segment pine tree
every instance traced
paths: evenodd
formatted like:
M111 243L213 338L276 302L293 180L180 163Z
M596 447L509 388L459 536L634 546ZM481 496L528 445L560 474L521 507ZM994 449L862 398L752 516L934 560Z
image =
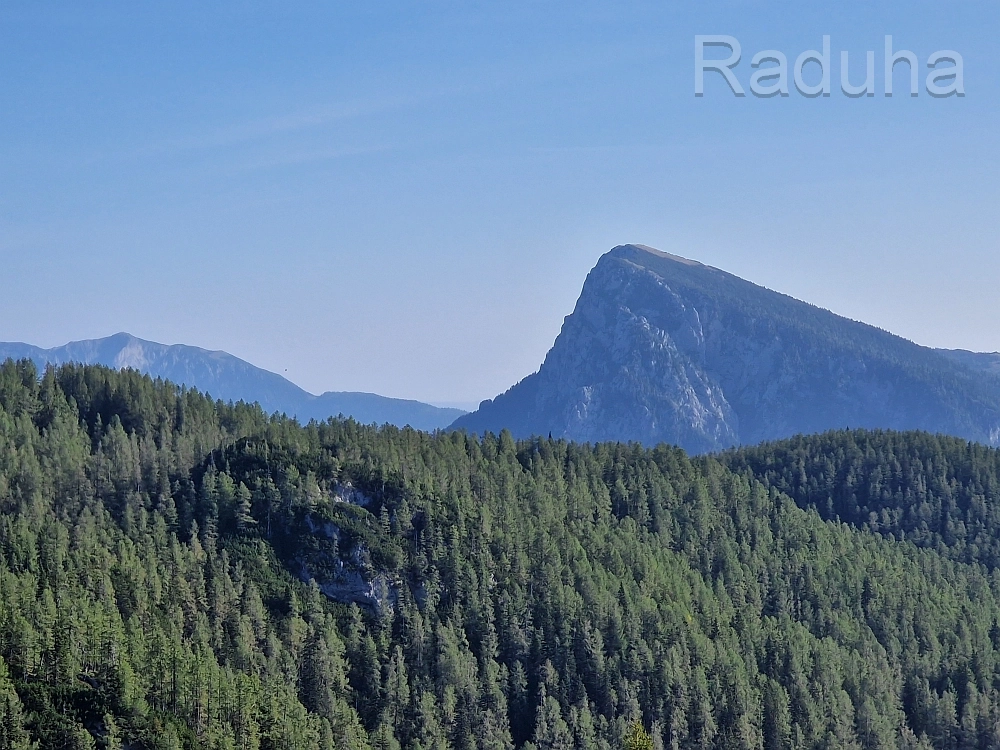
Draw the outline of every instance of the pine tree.
M109 714L105 714L104 719L105 733L105 746L106 750L122 750L123 745L119 729L113 716Z
M240 482L235 492L235 521L237 533L242 534L248 534L255 530L258 523L252 514L252 503L253 495L244 483Z
M10 680L5 661L0 656L0 750L30 750L35 747L24 727L22 704Z
M654 746L652 738L645 730L641 722L635 720L629 727L623 742L623 750L653 750Z
M573 750L573 738L569 728L562 716L560 705L555 698L547 694L546 686L542 684L540 688L539 701L533 739L533 744L540 750Z

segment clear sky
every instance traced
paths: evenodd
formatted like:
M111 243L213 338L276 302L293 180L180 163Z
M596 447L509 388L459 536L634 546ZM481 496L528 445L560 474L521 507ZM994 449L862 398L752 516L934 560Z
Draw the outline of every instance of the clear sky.
M598 257L616 244L639 242L700 261L932 346L1000 350L1000 126L1000 2L607 2L233 3L6 2L0 9L0 338L50 346L125 330L146 339L226 350L312 390L361 390L440 403L470 403L495 395L538 367ZM718 74L709 74L704 98L693 96L694 35L734 34L744 49L736 74L748 91L751 55L773 47L794 58L832 38L832 96L736 99ZM921 96L882 96L883 35L920 57ZM934 100L922 89L928 54L950 48L963 55L966 96ZM875 50L876 97L851 100L839 91L839 50L848 50L859 83L866 50ZM903 66L894 78L897 92L907 87Z

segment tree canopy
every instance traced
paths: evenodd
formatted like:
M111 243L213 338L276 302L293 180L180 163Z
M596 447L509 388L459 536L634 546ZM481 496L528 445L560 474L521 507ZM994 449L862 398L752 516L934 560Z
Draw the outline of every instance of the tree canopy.
M128 371L69 366L38 373L29 362L0 365L0 748L357 748L482 749L996 747L1000 741L1000 582L990 542L997 452L920 434L846 433L696 460L672 448L437 433L332 420L304 425L245 404L228 404Z

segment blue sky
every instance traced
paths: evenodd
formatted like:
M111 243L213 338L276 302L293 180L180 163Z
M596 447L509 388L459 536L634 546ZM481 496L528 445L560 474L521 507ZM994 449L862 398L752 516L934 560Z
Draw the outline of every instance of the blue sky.
M148 339L223 349L285 375L310 390L362 390L441 403L471 403L495 395L538 367L596 259L617 243L640 242L692 258L928 345L1000 350L1000 265L998 3L850 2L836 4L719 2L663 3L516 2L330 3L3 3L0 16L0 338L50 346L125 330ZM748 88L752 53L773 47L793 58L832 37L834 93L828 98L734 98L720 77L709 74L704 98L693 96L693 41L695 34L734 34L744 49L736 75ZM882 40L886 33L921 60L938 49L956 49L964 58L966 97L882 97ZM837 90L841 49L860 67L867 49L876 52L876 97L851 100Z

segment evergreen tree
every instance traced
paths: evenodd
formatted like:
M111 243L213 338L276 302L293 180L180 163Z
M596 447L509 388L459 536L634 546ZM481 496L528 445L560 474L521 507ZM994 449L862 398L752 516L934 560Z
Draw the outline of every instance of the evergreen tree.
M6 664L0 656L0 750L29 750L35 747L24 727L22 704L10 680Z

